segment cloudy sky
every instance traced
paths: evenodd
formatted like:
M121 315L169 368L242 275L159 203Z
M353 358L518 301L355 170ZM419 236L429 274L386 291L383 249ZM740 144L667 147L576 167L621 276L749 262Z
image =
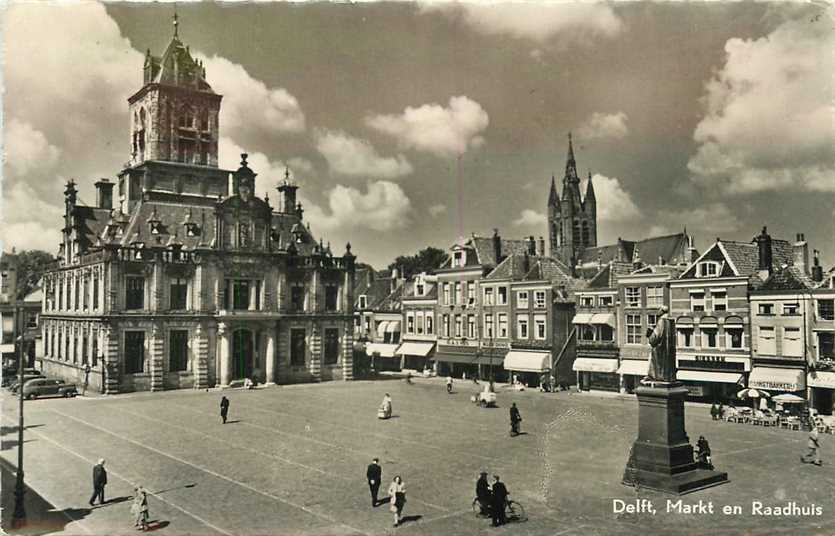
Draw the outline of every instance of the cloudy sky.
M258 176L258 193L273 192L286 164L295 175L312 229L341 252L348 240L362 260L383 267L394 257L430 245L445 247L469 233L490 234L495 226L506 238L545 234L545 205L551 174L561 180L569 131L573 132L578 166L583 176L592 173L598 200L601 243L678 231L686 226L702 249L716 237L748 240L767 224L772 236L790 238L802 231L828 262L835 262L835 113L832 75L835 71L835 14L815 4L721 3L523 4L418 4L412 3L304 4L249 3L200 5L179 2L180 37L205 63L209 83L222 95L220 165L231 169L245 150ZM63 182L72 177L80 183L81 199L92 204L95 179L115 176L129 157L127 97L141 87L144 50L160 55L172 35L172 4L80 4L62 5L11 4L5 11L3 247L57 249L61 223Z

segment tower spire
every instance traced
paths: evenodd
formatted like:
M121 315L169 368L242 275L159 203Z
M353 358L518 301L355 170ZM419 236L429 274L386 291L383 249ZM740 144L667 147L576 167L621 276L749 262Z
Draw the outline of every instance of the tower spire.
M549 196L548 202L549 206L558 205L559 203L559 199L555 182L555 178L552 173L552 179Z
M178 15L176 9L176 3L174 7L173 24L174 32L173 34L176 39L178 36L178 25L179 27Z
M588 175L588 179L586 193L584 199L584 203L586 203L590 200L595 201L596 199L595 192L594 192L592 176L591 172L589 170Z
M570 131L568 134L568 151L566 165L564 182L569 183L579 183L579 177L577 173L573 145L572 135Z

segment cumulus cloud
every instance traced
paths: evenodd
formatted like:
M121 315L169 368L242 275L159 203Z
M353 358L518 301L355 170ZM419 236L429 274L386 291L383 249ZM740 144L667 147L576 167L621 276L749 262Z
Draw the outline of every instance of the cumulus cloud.
M685 227L697 229L701 232L721 233L738 231L742 226L738 210L731 210L725 203L715 202L691 209L677 210L663 210L658 213L658 219L665 223L657 224L650 232L654 234L666 234L672 229L681 229Z
M245 135L291 132L301 132L305 130L305 117L297 99L285 89L269 87L262 81L251 76L242 65L232 62L225 58L216 56L208 57L198 56L203 59L207 74L207 80L214 90L224 96L221 107L219 123L224 132L234 138Z
M401 115L379 115L367 117L366 124L376 130L394 137L402 147L430 153L440 157L456 156L461 155L471 148L476 148L484 144L484 139L480 134L489 124L488 114L479 103L465 96L451 97L447 107L435 103L423 105L419 107L407 107Z
M411 165L402 154L395 157L383 157L379 155L374 147L366 140L353 137L341 131L332 131L321 129L316 132L316 148L325 158L332 172L342 175L358 177L387 178L395 178L412 173L413 169Z
M326 193L327 203L326 209L308 201L305 203L307 219L311 221L314 227L329 230L349 228L382 231L404 228L408 224L413 209L410 201L399 184L388 181L368 181L365 192L353 187L338 185Z
M597 215L600 220L605 221L625 221L637 219L641 217L641 213L637 206L633 200L631 194L625 190L618 179L614 177L609 177L599 174L595 174L592 178L597 204Z
M527 226L531 227L536 226L543 226L547 224L547 218L545 214L537 212L531 209L524 209L516 220L512 223L517 226Z
M588 139L609 138L620 139L625 137L628 133L628 128L626 124L627 116L624 112L619 112L612 114L605 114L596 112L591 115L579 129L578 134L581 139Z
M427 208L429 213L432 217L436 217L446 212L447 210L447 206L443 204L434 204Z
M758 39L731 39L725 44L725 64L707 84L703 101L707 112L693 134L699 148L688 164L693 180L698 184L732 193L741 193L789 188L813 191L835 191L835 131L833 127L832 74L835 70L835 34L824 24L811 24L805 19L784 23L768 36Z
M13 117L5 124L5 161L7 165L8 177L25 179L28 175L53 170L57 165L61 152L60 148L53 145L47 140L45 134L33 128L30 124Z
M572 41L588 41L601 37L608 38L616 36L623 29L623 23L609 6L601 4L561 3L500 3L488 4L466 3L435 3L422 5L423 12L440 12L453 19L460 20L477 31L489 35L508 35L518 38L525 38L540 42L544 42L556 38Z

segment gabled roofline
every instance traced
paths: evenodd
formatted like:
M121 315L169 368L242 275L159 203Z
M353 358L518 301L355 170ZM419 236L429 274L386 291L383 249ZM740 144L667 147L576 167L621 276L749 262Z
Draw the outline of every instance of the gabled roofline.
M721 250L726 260L729 264L733 271L735 275L739 276L740 272L734 264L731 257L728 253L721 241L716 241Z

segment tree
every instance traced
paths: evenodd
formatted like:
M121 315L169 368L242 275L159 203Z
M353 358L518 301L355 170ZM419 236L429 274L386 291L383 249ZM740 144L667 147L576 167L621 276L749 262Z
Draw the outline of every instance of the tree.
M20 301L36 288L45 270L55 259L52 254L39 250L26 250L16 254L8 255L9 259L16 264L18 272L17 297Z
M430 246L423 249L414 255L408 256L399 256L386 268L390 271L396 268L399 272L401 276L407 278L422 272L432 273L444 263L448 257L446 252L440 249Z

